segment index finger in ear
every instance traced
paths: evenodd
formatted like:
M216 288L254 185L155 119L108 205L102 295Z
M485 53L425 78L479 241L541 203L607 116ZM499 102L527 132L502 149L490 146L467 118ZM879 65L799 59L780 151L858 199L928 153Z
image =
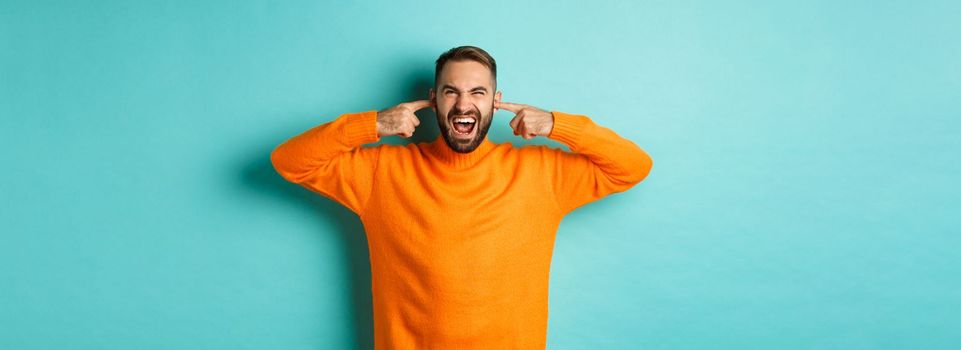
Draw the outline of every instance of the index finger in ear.
M430 100L418 100L416 101L409 102L402 104L406 107L410 109L415 112L421 109L423 109L431 106L431 104Z
M523 105L505 102L499 102L495 104L496 109L497 108L504 109L512 112L516 114L518 112L524 107Z

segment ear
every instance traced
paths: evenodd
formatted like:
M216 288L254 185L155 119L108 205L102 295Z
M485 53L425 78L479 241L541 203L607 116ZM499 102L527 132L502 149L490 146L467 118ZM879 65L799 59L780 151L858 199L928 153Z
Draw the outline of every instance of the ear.
M496 105L500 103L502 99L502 95L501 91L497 91L494 96L494 100L495 104ZM495 112L498 110L495 106L494 110Z
M431 107L434 111L436 114L437 110L436 97L435 92L433 88L429 88L429 98Z

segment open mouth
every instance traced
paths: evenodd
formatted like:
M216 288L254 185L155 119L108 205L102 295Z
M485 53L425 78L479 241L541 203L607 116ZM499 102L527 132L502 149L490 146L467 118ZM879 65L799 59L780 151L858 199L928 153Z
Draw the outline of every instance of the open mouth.
M471 136L476 128L476 119L473 117L456 117L452 119L452 128L455 134L465 136Z

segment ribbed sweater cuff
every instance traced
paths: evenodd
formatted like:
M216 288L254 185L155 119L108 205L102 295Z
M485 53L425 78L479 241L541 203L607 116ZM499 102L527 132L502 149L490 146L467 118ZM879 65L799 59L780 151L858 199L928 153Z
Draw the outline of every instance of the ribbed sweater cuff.
M553 128L547 137L564 143L572 148L577 146L581 136L585 130L592 122L587 116L571 114L557 111L552 111L554 118Z
M353 146L357 146L369 143L378 142L380 138L377 132L377 110L371 110L364 112L345 114L346 121L344 125L344 134L348 143Z

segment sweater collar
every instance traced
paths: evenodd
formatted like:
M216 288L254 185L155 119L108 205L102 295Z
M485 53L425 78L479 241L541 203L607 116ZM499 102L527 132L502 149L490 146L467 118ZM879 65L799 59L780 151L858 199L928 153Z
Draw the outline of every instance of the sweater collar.
M486 136L476 149L468 153L460 153L453 150L446 142L442 134L429 144L428 148L431 154L438 160L445 164L457 169L462 169L467 168L476 163L491 151L497 145L492 142Z

